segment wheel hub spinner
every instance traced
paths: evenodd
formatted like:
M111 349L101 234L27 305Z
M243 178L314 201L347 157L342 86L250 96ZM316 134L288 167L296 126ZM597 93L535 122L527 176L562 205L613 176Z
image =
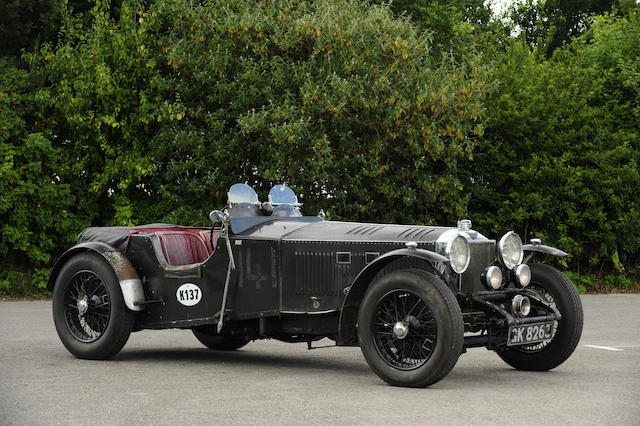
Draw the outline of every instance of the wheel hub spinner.
M399 321L400 322L396 322L393 328L393 332L396 337L400 339L404 339L408 334L409 330L409 326L403 322Z
M77 303L78 310L80 315L84 315L87 311L89 306L88 303L86 296L81 299L78 300Z

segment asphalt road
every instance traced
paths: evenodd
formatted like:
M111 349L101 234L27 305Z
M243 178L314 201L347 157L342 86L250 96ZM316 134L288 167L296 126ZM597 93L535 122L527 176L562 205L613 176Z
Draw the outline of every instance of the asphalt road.
M604 296L584 296L585 328L579 347L569 360L554 371L542 373L521 372L510 368L493 353L483 349L472 349L461 357L453 371L442 381L428 389L407 389L388 386L369 370L358 348L331 348L308 351L305 344L289 344L272 341L255 342L234 353L213 352L202 347L188 330L146 331L133 334L122 352L111 361L86 361L73 358L59 342L52 321L49 302L0 302L0 424L289 424L519 424L640 425L640 295L608 295Z

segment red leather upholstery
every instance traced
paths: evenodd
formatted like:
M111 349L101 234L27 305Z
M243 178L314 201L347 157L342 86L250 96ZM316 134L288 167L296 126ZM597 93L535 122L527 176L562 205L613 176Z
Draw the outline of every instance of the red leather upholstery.
M197 234L187 232L173 231L161 231L156 233L160 241L164 256L169 265L178 266L202 262L208 257L210 253L206 244Z
M175 225L155 224L128 228L123 228L133 233L155 234L158 238L162 249L162 253L168 265L175 266L181 266L204 262L210 256L217 244L218 236L218 232L214 230L213 239L213 248L211 244L211 230L207 228L185 227Z

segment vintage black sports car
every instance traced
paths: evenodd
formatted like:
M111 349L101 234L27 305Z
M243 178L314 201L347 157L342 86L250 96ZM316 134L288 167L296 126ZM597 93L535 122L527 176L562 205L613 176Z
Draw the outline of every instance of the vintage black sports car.
M580 299L570 279L550 266L531 262L535 254L567 255L534 239L525 246L514 232L508 232L497 243L472 230L470 220L460 220L456 227L419 226L326 221L322 212L317 216L303 216L296 194L284 184L272 187L268 201L261 204L255 191L246 184L235 184L228 191L228 206L210 213L211 229L160 224L131 227L86 228L78 237L78 243L58 258L48 284L53 293L53 315L57 331L65 347L78 358L107 359L121 351L132 331L169 328L191 329L201 343L214 350L235 350L256 339L270 338L288 342L312 342L324 338L332 339L338 347L359 345L368 364L382 379L393 385L423 387L444 379L466 348L483 347L493 350L508 364L520 370L549 370L563 363L573 352L581 336L583 317Z

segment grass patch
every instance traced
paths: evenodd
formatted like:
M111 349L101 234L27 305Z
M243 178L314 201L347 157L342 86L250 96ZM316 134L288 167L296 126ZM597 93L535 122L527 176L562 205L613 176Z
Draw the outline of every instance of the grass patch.
M47 290L47 281L52 269L48 268L44 268L25 271L12 270L6 271L0 271L0 297L2 300L29 299L27 300L50 298L52 293Z
M599 277L593 274L580 274L569 271L564 271L565 275L570 278L578 290L580 294L591 293L601 294L604 293L640 293L640 283L637 279L624 275L608 275L603 277Z

